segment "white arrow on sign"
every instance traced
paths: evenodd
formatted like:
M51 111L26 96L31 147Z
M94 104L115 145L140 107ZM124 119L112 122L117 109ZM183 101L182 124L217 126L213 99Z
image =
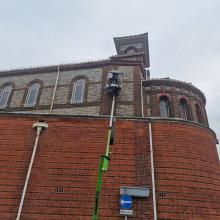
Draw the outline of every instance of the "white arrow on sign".
M123 205L127 203L127 204L131 204L132 202L133 201L121 200L121 204Z

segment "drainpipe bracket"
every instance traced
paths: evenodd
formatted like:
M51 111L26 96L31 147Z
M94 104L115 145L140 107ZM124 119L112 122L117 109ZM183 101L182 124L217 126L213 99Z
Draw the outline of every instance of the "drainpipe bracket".
M48 124L43 122L36 122L33 124L33 128L39 128L37 127L44 128L48 128Z

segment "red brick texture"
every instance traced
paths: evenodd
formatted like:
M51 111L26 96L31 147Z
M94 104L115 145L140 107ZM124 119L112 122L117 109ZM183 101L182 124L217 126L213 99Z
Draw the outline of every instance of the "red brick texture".
M102 118L82 118L62 116L22 116L0 115L0 122L0 211L0 219L11 220L15 219L36 135L36 130L31 126L35 121L44 120L50 126L41 134L22 212L22 220L91 220L92 208L94 203L95 189L99 156L105 152L105 148L108 126L108 119ZM215 137L208 129L189 123L165 121L152 121L157 198L158 219L220 219L220 168L215 145ZM119 186L143 186L151 188L150 157L148 129L148 121L140 120L117 119L115 133L115 143L111 147L111 158L108 172L104 174L100 206L100 220L119 220L124 218L119 215ZM134 198L134 216L128 219L153 219L152 206L152 192L150 198L144 199Z
M160 219L220 219L220 165L215 144L215 139L211 133L204 128L190 125L185 123L176 123L158 122L153 124L153 136L155 163L155 171L157 195L158 211Z

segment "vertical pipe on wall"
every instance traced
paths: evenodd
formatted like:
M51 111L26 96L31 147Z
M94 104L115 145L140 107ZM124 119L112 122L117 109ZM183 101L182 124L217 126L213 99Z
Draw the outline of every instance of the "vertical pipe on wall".
M49 112L50 114L52 112L53 108L54 101L56 93L58 83L60 72L60 67L58 64L57 69L57 75L55 84L52 98L51 103L50 109Z
M151 167L151 171L152 185L153 201L153 208L154 218L152 219L157 220L157 214L156 199L156 195L155 178L155 174L154 163L153 148L152 131L151 121L150 123L149 121L149 135L150 149L150 153Z
M47 128L48 126L48 124L41 122L37 122L33 124L34 129L35 128L37 128L37 133L34 146L33 149L31 159L29 165L28 171L26 177L21 198L18 211L17 214L16 220L20 220L20 218L22 210L25 197L28 184L32 168L36 152L38 144L40 134L43 128Z
M143 100L143 87L142 82L143 82L141 78L141 109L142 117L144 117L144 113Z
M143 102L143 82L142 84L143 80L142 72L140 72L140 80L141 92L140 90L141 94L141 116L144 117L144 113Z

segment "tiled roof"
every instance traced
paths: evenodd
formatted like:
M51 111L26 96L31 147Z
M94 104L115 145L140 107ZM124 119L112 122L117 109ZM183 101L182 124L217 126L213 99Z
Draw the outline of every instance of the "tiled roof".
M71 67L84 65L91 64L95 64L104 63L110 61L110 59L99 59L101 60L91 61L74 62L59 64L44 65L34 66L25 67L21 67L10 69L0 69L0 74L3 73L15 72L19 72L24 71L24 72L34 70L51 69L57 68L58 66L61 67Z

